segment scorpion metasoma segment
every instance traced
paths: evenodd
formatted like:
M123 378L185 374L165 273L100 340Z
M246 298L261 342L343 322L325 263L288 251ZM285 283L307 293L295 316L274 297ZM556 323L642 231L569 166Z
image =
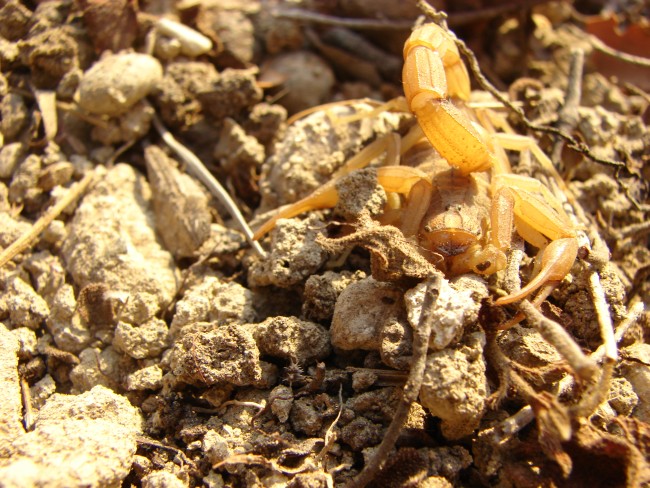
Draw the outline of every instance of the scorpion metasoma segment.
M486 276L505 268L514 230L527 242L540 249L537 261L538 274L519 291L495 300L498 306L521 300L540 288L536 302L543 300L570 270L579 250L576 232L561 204L546 186L533 178L512 174L504 149L529 150L546 168L552 168L550 161L532 139L511 133L496 133L489 112L470 109L466 104L470 94L469 76L452 34L432 23L415 29L405 44L403 78L406 102L419 123L403 138L400 150L401 164L377 168L377 180L389 196L380 222L398 227L406 237L415 241L425 256L451 276L472 271ZM258 238L272 229L278 219L289 218L310 210L334 207L338 201L336 182L346 174L369 163L371 158L356 157L334 175L334 179L301 200L285 208L260 227L254 238ZM375 141L373 151L383 144L387 145L388 137ZM394 108L400 103L392 100L389 105Z

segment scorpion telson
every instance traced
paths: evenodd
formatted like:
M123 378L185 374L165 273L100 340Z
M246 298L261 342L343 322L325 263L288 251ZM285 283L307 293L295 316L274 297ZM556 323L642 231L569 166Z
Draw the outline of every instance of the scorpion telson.
M456 46L453 34L434 24L427 24L415 29L404 45L403 84L408 107L419 123L403 139L417 142L402 145L401 164L377 168L377 180L387 193L396 193L400 198L389 198L380 222L394 225L426 251L426 255L450 276L470 272L488 275L504 269L507 263L506 252L511 248L513 231L539 250L538 261L539 273L519 291L495 300L497 305L504 305L523 299L539 289L538 300L543 300L568 273L576 258L579 247L575 229L560 203L548 188L533 178L512 174L504 149L529 151L547 168L552 164L531 138L509 133L496 133L488 112L470 109L467 104L471 90L468 72ZM255 235L256 240L272 229L279 218L289 218L310 210L335 207L339 198L335 182L361 165L356 160L354 168L345 166L337 172L336 179L327 183L308 196L284 209L260 227ZM388 102L393 108L400 103ZM412 167L414 159L420 163Z

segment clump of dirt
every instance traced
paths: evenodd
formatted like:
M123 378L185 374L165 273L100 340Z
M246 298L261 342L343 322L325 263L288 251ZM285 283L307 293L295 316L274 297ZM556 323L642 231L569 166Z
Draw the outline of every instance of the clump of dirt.
M618 17L587 2L543 4L525 12L510 2L438 2L449 13L447 23L476 52L482 72L516 104L504 109L467 58L475 89L463 109L484 126L531 137L551 160L552 168L526 151L505 156L526 191L491 194L487 177L478 176L459 193L460 177L445 164L429 195L419 175L440 162L402 102L401 54L419 11L415 2L318 2L302 1L142 2L93 0L34 2L0 1L0 414L0 474L6 486L366 486L526 486L537 485L642 486L650 482L648 458L650 412L649 149L647 77L622 69L614 79L600 56L647 66L647 42L633 42L627 54L608 47L614 36L634 40L649 12L622 1L608 4ZM539 269L536 247L545 240L520 217L498 229L493 225L511 199L515 208L555 218L564 211L580 248L573 269L535 307L525 302L496 307L493 302L529 281ZM494 246L507 243L508 267L494 274L453 273L470 237L455 232L480 216L473 228ZM298 204L290 219L279 219L255 247L212 183L208 188L188 153L193 153L229 193L246 221L257 227L286 205ZM434 248L423 239L432 208L439 208L450 245ZM538 210L539 194L559 202ZM459 101L432 104L437 111Z

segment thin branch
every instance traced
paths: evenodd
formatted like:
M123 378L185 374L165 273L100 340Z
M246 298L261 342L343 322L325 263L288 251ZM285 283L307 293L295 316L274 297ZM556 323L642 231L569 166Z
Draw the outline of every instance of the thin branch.
M617 231L621 238L636 237L640 237L650 233L650 221L640 222L641 223L632 224L622 228Z
M602 286L598 272L595 270L590 273L589 280L594 305L600 329L601 336L605 347L605 357L615 362L618 358L618 353L611 316L608 303L607 303L604 290Z
M25 430L29 432L33 429L34 423L34 410L32 404L32 398L30 388L27 380L21 376L20 381L21 394L23 405L23 421Z
M412 403L416 401L422 385L426 364L427 353L434 315L434 305L437 299L439 276L434 276L427 288L422 306L422 313L418 325L413 331L412 360L408 379L404 388L403 394L390 425L387 430L381 443L368 463L356 479L351 484L351 488L363 488L375 478L393 447L407 418Z
M635 55L618 50L608 46L595 36L586 33L575 27L572 32L579 32L579 36L586 36L593 48L602 53L628 63L646 68L650 68L650 59L645 57Z
M584 64L584 51L578 47L571 50L571 58L565 98L563 107L559 112L559 117L556 126L558 129L568 134L572 132L578 123L579 119L578 108L580 104L582 88L582 84ZM551 159L557 165L561 160L561 155L564 144L564 140L556 140L552 150Z
M550 126L535 124L528 119L522 109L512 102L498 90L494 86L485 76L482 72L475 54L470 50L464 42L454 36L457 47L466 59L473 74L480 86L487 91L519 117L523 124L531 131L551 134L565 141L568 147L599 164L615 168L615 178L619 186L624 192L627 199L639 210L640 205L631 194L629 188L620 180L620 171L624 170L630 174L634 174L628 167L626 163L598 156L585 144L559 128ZM440 25L446 26L446 14L437 11L428 5L422 0L418 0L418 5L423 4L428 6L427 15Z
M514 414L495 426L484 431L490 435L493 441L497 444L503 442L517 433L535 419L533 410L531 406L527 405ZM627 317L617 326L614 335L614 339L617 344L621 341L625 334L638 320L644 311L644 306L643 302L639 301L633 304L629 309ZM567 375L559 381L555 389L558 395L564 394L576 384L573 376ZM589 357L597 363L603 360L606 350L605 344L601 344Z
M485 430L490 436L493 443L499 444L510 438L532 422L535 418L534 411L530 405L527 405L514 414L493 427Z
M630 328L633 325L637 322L646 309L642 301L638 301L629 307L627 316L616 328L614 332L614 340L617 344L621 341L625 334ZM603 343L589 356L597 362L602 361L606 354L606 344Z
M325 455L330 451L336 439L336 434L334 430L342 414L343 410L342 384L340 384L339 387L338 397L339 401L339 409L338 413L336 417L328 428L324 436L324 445L322 449L316 456L316 460L322 465L324 460Z
M363 18L346 18L318 13L310 10L298 8L288 8L276 7L271 10L271 14L276 17L354 29L373 30L410 30L413 25L413 20L386 20ZM506 13L549 2L549 0L525 0L520 2L513 2L503 5L464 12L456 12L449 15L448 20L450 25L456 27L470 24L479 21L493 18Z
M435 8L428 4L426 0L417 0L416 4L419 9L436 24L442 27L446 30L448 30L447 19L448 21L448 14L442 11L435 10Z
M516 114L528 129L537 132L549 133L564 140L569 147L582 154L597 163L613 167L619 169L627 169L627 167L623 162L602 158L593 153L587 145L556 127L546 126L542 126L532 123L526 116L523 110L514 104L505 96L493 86L491 82L482 73L477 59L475 55L462 40L455 38L456 45L468 62L470 69L481 87L492 94L498 100Z
M380 30L410 30L413 24L412 20L401 21L369 19L363 18L345 18L323 14L300 8L276 8L271 9L271 14L275 17L330 25L355 29Z
M574 418L578 418L582 417L586 418L591 416L598 407L607 400L609 393L613 376L614 369L616 361L606 358L600 369L600 376L598 380L594 385L590 385L577 403L570 406L571 413Z

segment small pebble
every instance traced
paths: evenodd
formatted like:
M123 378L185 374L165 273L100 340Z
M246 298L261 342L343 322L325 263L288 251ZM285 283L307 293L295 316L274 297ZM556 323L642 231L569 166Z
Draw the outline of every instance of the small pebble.
M118 116L125 112L136 103L149 94L154 87L162 80L163 73L161 64L154 58L148 55L135 53L126 53L104 58L96 63L88 70L84 74L79 86L78 103L87 112L101 115Z

